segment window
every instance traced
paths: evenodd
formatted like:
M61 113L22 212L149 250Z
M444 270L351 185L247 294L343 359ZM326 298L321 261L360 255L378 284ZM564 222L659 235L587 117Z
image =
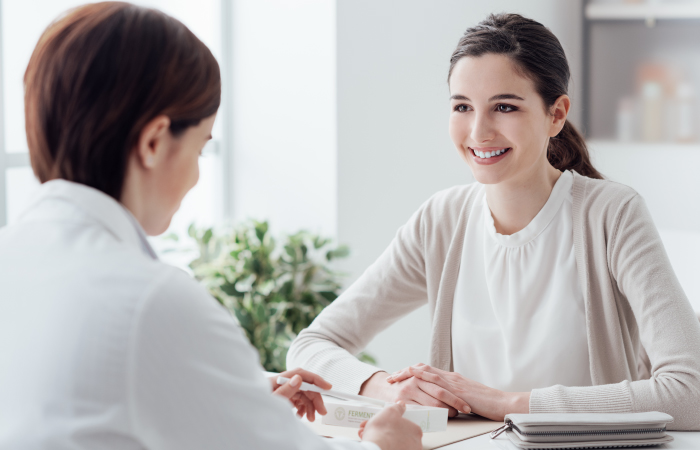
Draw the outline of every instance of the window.
M39 185L30 167L24 124L23 86L22 81L25 69L38 38L49 23L66 10L85 3L84 1L68 0L3 0L0 25L2 42L0 60L2 115L0 138L0 226L14 223ZM221 120L217 120L213 134L214 139L208 144L200 161L200 181L184 200L181 208L174 218L169 231L183 236L191 222L207 225L220 221L223 208L222 172L223 146L220 138L222 131ZM221 12L222 4L221 0L136 0L134 4L157 8L182 21L209 47L222 65Z

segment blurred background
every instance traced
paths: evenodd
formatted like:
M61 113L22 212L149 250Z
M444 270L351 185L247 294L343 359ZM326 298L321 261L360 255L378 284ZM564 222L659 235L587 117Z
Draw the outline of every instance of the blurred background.
M341 284L346 287L383 252L399 228L433 192L474 181L446 134L449 106L446 78L450 55L463 32L492 12L516 12L544 23L558 36L567 54L573 75L570 86L573 108L570 118L587 136L596 167L608 178L634 187L646 200L679 278L695 310L700 310L700 100L700 1L546 0L210 0L148 0L133 3L158 8L182 21L210 47L223 69L223 99L213 136L200 161L201 181L185 199L166 236L186 236L190 223L203 230L249 219L268 220L271 234L282 235L305 229L349 246L350 256L331 261L332 269L345 273ZM83 2L71 0L1 0L0 27L0 227L15 221L38 185L30 168L24 129L22 77L32 51L43 29L62 12ZM368 350L382 367L391 371L429 358L429 314L424 307L405 317L374 339ZM152 239L165 260L185 268L199 248L163 237Z

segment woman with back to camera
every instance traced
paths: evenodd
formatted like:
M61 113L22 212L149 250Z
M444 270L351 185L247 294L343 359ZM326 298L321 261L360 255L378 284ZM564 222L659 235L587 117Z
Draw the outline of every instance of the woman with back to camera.
M375 263L295 340L288 355L288 367L301 367L315 371L340 389L380 398L449 408L453 414L470 411L500 421L507 413L663 411L673 416L672 429L700 430L700 324L674 274L658 234L641 196L628 187L605 180L590 163L584 139L566 119L571 104L567 91L570 74L565 54L557 38L540 23L515 14L493 15L465 32L452 55L448 78L451 112L448 132L477 182L437 193L421 206ZM427 301L432 325L430 365L418 364L390 375L353 358L381 330Z
M0 449L394 449L420 449L421 428L401 417L405 405L392 405L370 420L361 431L362 442L326 440L316 436L292 415L290 401L313 422L316 412L326 413L320 395L298 391L302 379L328 389L330 384L312 373L297 369L284 373L292 380L281 387L263 377L257 354L231 316L188 275L157 260L145 236L165 232L184 195L198 182L198 158L211 132L220 101L221 83L218 64L209 50L184 25L161 12L124 3L97 3L74 9L47 27L32 55L25 76L26 129L32 166L42 184L37 197L16 223L0 231Z

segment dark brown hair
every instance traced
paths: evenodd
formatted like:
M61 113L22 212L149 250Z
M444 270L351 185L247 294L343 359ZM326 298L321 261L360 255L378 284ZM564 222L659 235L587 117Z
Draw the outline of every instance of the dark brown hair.
M451 57L448 82L454 67L462 57L477 57L487 54L502 54L508 56L522 73L533 81L548 111L560 96L567 94L570 72L565 53L559 41L553 33L540 23L517 14L493 14L475 26L466 30ZM561 132L549 141L547 156L550 163L559 170L573 170L582 175L592 178L603 179L602 175L592 166L585 140L573 125L567 120Z
M176 136L218 111L221 94L221 84L219 66L209 49L182 23L159 11L120 2L104 2L78 7L59 18L46 29L33 52L24 77L26 132L33 170L41 182L60 178L94 187L118 200L121 196L129 156L144 126L158 115L166 115L171 119L170 132Z

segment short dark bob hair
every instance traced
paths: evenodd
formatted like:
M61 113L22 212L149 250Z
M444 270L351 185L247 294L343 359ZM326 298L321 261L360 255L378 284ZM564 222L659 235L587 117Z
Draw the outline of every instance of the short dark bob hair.
M176 136L215 113L220 105L221 81L218 63L208 48L182 23L159 11L121 2L104 2L85 5L72 10L49 25L41 37L32 55L24 77L26 130L31 162L35 174L41 182L59 178L91 186L119 200L121 196L129 157L144 126L158 115L166 115L171 119L170 131Z

